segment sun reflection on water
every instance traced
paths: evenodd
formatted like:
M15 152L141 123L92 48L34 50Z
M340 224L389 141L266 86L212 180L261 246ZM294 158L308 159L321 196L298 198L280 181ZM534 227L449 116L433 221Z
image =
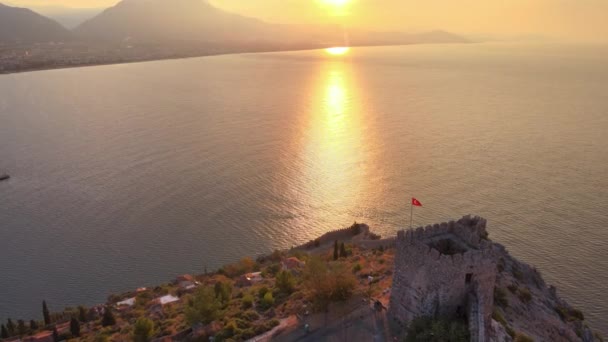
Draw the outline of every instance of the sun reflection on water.
M304 208L316 209L304 213L308 220L315 220L315 226L323 223L327 229L338 220L345 225L349 224L354 212L360 211L369 198L367 194L371 185L366 179L373 159L369 152L373 144L367 135L364 110L353 65L339 60L325 62L319 70L318 75L312 85L313 89L308 104L308 113L301 125L300 145L304 168L298 171L298 192L305 203ZM301 222L309 227L312 222ZM332 209L326 211L322 208ZM313 218L308 214L314 214Z

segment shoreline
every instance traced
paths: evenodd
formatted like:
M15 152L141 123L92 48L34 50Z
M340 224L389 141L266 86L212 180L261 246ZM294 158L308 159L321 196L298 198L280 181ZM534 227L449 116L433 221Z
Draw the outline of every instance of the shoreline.
M333 46L317 46L315 47L276 49L246 50L240 51L224 51L215 53L185 54L184 55L146 58L137 59L122 61L118 60L114 61L74 64L66 64L52 65L41 67L25 68L7 71L0 70L0 76L26 73L42 71L84 68L99 66L117 65L160 61L188 59L210 57L232 55L256 54L271 53L297 52L323 50ZM354 45L348 46L352 48L362 48L410 46L423 45L456 45L481 43L483 42L447 42L443 43L422 43L400 44Z

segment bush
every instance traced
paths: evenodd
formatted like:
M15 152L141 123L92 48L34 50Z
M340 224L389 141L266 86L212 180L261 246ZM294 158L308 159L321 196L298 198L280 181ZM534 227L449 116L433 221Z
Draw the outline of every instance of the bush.
M517 333L515 338L514 341L517 342L534 342L534 339L533 339L525 334L523 333Z
M442 342L446 341L453 342L468 342L470 337L467 325L461 321L442 319L434 319L427 317L417 317L410 324L407 331L406 342L416 342L420 341L431 342Z
M154 323L150 320L146 318L139 318L136 322L134 326L133 337L133 342L146 342L150 341L152 337L155 333Z
M258 291L258 297L262 300L265 295L269 290L266 286L261 287Z
M353 273L357 273L357 272L361 271L362 267L359 263L358 263L354 265L353 269Z
M519 289L518 296L519 299L523 302L527 304L528 303L532 300L532 296L529 290L525 288L523 289Z
M279 290L283 293L287 294L291 294L293 291L295 287L295 281L294 277L291 272L287 271L282 271L277 274L276 281L276 285Z
M222 304L220 300L215 295L214 289L209 287L200 287L195 293L193 298L189 302L185 309L186 320L192 325L196 323L200 323L207 324L213 321L219 317Z
M580 321L584 320L584 316L582 312L579 310L571 308L563 307L564 306L559 306L555 308L555 310L563 321L574 321L578 320Z
M248 309L252 307L254 302L254 298L252 295L248 294L246 295L244 295L242 301L242 308L244 309Z
M510 327L506 327L506 331L509 336L514 339L516 335L516 332Z
M523 279L523 274L521 270L520 270L518 265L517 264L513 264L512 269L512 273L515 278L520 281L524 280Z
M492 314L492 318L496 321L499 322L502 326L506 328L508 325L506 320L500 311L496 308L495 307Z
M260 303L260 305L262 308L263 309L267 309L271 308L274 305L275 301L272 292L271 293L270 291L266 293Z
M494 291L494 302L501 307L505 308L508 307L508 302L507 295L504 289L496 287Z

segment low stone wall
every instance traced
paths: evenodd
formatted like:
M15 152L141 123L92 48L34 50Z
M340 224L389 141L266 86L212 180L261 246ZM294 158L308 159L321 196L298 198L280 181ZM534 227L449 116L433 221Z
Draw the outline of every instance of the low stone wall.
M361 240L354 243L361 248L366 249L377 249L381 247L386 248L391 248L395 246L396 241L396 237L390 237L392 238L387 238L379 240Z

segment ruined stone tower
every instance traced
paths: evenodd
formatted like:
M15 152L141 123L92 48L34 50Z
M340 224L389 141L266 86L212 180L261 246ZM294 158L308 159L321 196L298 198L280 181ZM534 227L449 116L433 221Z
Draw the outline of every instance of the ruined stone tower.
M487 240L486 220L480 217L465 216L456 222L452 221L416 229L399 232L396 243L395 270L389 308L391 316L405 325L418 316L433 317L467 315L472 341L485 341L490 327L493 304L493 294L497 270L493 255L493 244Z

